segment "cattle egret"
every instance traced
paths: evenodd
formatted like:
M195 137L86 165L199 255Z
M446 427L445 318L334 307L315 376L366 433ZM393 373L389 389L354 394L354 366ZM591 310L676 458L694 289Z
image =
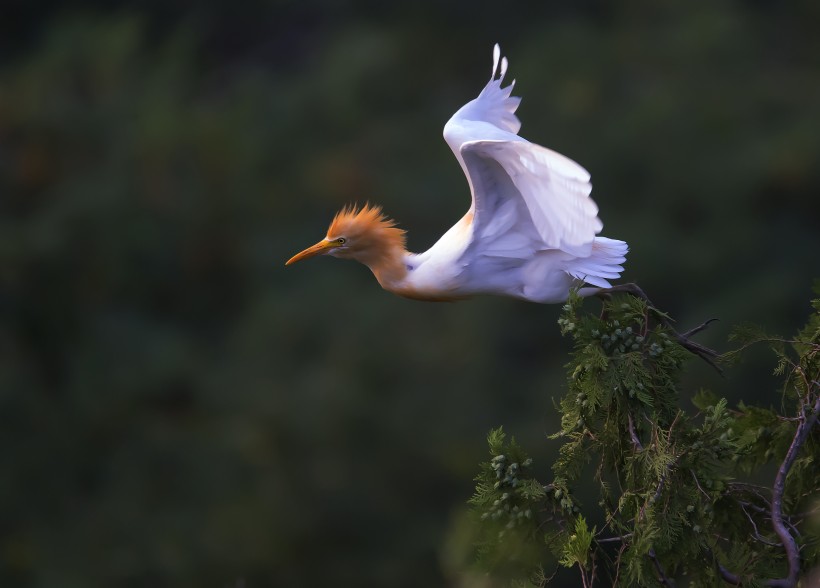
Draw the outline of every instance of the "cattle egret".
M324 239L287 260L286 265L321 254L353 259L368 266L384 289L405 297L424 300L455 300L479 294L508 296L540 303L554 303L566 300L572 288L579 288L580 295L591 295L611 286L609 280L619 277L628 248L626 242L597 236L602 228L597 206L590 197L590 175L583 167L561 154L528 141L517 135L521 125L515 113L521 98L510 96L515 82L501 86L509 63L495 44L491 79L478 96L458 110L445 125L443 135L466 175L473 197L469 211L428 250L419 254L406 251L404 232L376 206L346 207L335 216Z

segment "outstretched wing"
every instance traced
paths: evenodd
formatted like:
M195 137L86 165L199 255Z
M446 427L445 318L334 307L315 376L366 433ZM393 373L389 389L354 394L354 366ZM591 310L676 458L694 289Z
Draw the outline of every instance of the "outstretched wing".
M500 59L500 48L495 45L492 78L479 96L457 111L444 127L444 137L456 156L466 175L472 191L473 239L487 239L487 245L499 251L525 249L558 249L582 258L590 255L594 236L602 230L597 207L589 195L591 191L590 176L583 167L559 153L529 142L519 136L520 122L515 113L521 98L510 96L514 83L502 88L503 78L507 68L507 58ZM499 240L495 247L490 243L495 239Z

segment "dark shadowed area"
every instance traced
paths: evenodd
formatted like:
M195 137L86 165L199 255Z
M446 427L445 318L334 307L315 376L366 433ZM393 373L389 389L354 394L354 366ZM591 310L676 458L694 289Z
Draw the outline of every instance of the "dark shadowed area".
M698 340L723 351L733 324L752 322L788 335L806 320L811 283L820 273L820 4L814 1L681 3L675 8L648 1L502 4L467 2L288 1L202 4L149 2L10 2L0 21L0 472L0 585L21 587L458 586L466 550L460 522L490 427L504 424L535 456L535 467L548 471L558 444L545 437L559 428L553 402L563 391L569 342L558 335L559 308L488 297L449 305L413 302L385 294L364 266L326 258L283 267L288 257L321 238L335 210L351 202L375 201L408 230L411 250L428 248L469 207L469 187L440 133L448 117L482 88L490 76L492 43L500 42L517 82L523 136L570 156L590 170L606 236L627 240L632 248L623 278L636 282L686 330L711 316L721 319ZM736 401L777 404L780 397L767 360L734 367L723 381L704 366L693 366L685 395L705 386Z

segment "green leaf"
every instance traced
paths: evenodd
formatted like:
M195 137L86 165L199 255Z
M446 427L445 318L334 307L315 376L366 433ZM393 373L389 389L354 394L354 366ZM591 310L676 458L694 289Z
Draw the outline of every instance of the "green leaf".
M572 567L577 564L585 569L589 558L590 547L595 533L595 528L590 531L583 516L577 516L575 523L574 532L569 537L567 542L564 547L564 552L560 562L565 567Z
M503 446L506 436L503 430L503 427L499 427L490 431L487 438L487 442L489 447L490 453L494 456L501 454L503 450Z

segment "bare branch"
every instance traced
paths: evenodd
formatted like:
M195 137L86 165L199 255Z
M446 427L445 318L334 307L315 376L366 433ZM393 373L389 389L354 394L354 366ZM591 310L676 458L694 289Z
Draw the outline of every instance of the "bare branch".
M728 570L723 565L716 561L716 565L719 573L722 579L726 582L732 585L739 586L741 585L741 581L739 577Z
M785 586L796 586L800 565L800 557L798 548L795 540L784 521L782 501L785 490L786 479L791 468L810 431L816 422L820 411L820 396L817 397L811 414L806 415L806 405L802 407L802 421L798 426L793 440L785 457L778 470L773 486L773 493L771 505L771 515L773 528L783 544L787 557L789 569Z
M753 518L746 509L743 502L739 502L741 508L752 526L754 530L753 537L757 540L767 545L774 547L781 547L783 544L772 542L760 535L758 528Z
M711 323L720 320L716 318L710 318L705 321L700 325L689 330L681 334L683 337L688 338L706 329Z
M626 540L632 537L632 533L627 533L621 536L616 536L599 539L594 540L598 543L624 542Z
M674 582L667 577L655 553L654 549L650 549L647 554L652 561L658 574L658 580L663 586L674 587Z
M694 470L690 470L690 472L696 485L699 490L704 496L707 499L711 499L710 495L703 489L699 483L699 481Z
M638 451L643 451L643 446L639 439L637 435L634 426L634 422L631 413L627 413L628 419L628 426L631 440L633 444Z
M727 583L734 586L739 586L743 585L742 579L737 575L730 571L714 558L714 554L710 551L708 552L715 561L716 566L721 578ZM793 588L796 584L789 584L786 579L772 579L764 582L763 585L769 588Z

